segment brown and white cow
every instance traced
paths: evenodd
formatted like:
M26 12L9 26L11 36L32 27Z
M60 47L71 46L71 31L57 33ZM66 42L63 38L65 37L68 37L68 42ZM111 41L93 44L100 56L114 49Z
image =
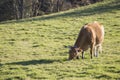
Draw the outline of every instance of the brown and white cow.
M104 29L103 25L102 25L96 21L92 22L94 23L89 23L84 25L81 29L77 39L73 47L70 48L69 55L69 60L76 58L79 59L79 52L82 52L82 60L84 57L84 51L86 51L89 47L90 49L91 59L94 52L94 56L98 57L96 56L98 56L98 52L99 52L102 46L101 45L104 39Z

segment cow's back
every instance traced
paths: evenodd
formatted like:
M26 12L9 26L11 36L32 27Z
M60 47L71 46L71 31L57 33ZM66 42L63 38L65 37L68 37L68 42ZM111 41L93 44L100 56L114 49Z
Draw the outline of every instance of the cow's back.
M86 38L87 42L91 43L92 42L96 42L94 43L99 44L103 42L104 36L104 27L99 23L95 21L94 23L90 23L84 26L84 30L85 28L84 33L86 36Z

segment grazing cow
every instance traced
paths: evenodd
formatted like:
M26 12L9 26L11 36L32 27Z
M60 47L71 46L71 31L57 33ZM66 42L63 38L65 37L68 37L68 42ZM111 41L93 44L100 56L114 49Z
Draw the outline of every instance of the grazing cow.
M99 52L102 46L101 45L103 41L104 37L104 29L103 25L102 25L96 21L92 22L94 23L89 23L84 25L81 29L77 39L73 47L72 46L69 52L69 60L76 58L79 59L79 52L82 52L82 60L84 57L84 51L86 51L89 47L90 49L90 51L91 59L94 52L94 56L98 57L96 56L98 56L98 52Z

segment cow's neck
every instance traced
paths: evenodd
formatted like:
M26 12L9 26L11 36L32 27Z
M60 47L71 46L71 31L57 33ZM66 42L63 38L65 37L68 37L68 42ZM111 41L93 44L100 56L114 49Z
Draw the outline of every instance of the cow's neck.
M78 37L74 45L76 47L81 49L84 42L82 38L79 36Z

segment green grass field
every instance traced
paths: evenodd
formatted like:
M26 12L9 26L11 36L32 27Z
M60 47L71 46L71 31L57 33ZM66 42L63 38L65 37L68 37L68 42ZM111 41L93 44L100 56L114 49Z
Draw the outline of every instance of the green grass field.
M14 20L0 23L0 80L120 80L120 4L119 0L105 0L105 1L90 5L82 7L76 9L72 9L64 12L56 13L39 17L26 19L17 21ZM76 39L80 29L85 23L89 23L94 21L97 21L103 24L105 28L105 39L103 45L103 53L99 54L99 58L93 57L95 58L91 59L90 58L89 50L85 52L85 59L83 60L80 58L79 60L75 60L67 61L68 57L68 53L69 49L67 47L73 45Z

